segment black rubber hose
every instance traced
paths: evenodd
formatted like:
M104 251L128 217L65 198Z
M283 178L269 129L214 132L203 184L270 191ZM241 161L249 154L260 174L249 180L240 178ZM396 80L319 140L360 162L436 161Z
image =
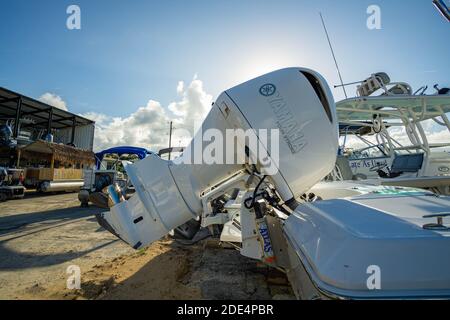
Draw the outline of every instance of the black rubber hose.
M247 204L247 200L250 200L248 199L247 198L245 202L244 200L244 206L248 209L249 209L253 208L256 200L257 195L257 191L258 191L261 185L267 176L265 174L261 180L260 180L255 189L253 193L252 201L250 205Z

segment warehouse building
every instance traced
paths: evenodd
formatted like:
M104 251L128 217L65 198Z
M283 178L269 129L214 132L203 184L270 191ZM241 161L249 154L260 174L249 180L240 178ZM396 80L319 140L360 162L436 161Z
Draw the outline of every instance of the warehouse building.
M45 139L50 133L54 143L74 146L80 149L91 151L93 150L93 146L95 122L80 116L52 106L34 99L1 87L0 88L0 125L5 131L10 130L9 138L11 144L17 144L18 147L29 144L40 139ZM4 134L0 139L6 140ZM4 144L7 141L0 141Z

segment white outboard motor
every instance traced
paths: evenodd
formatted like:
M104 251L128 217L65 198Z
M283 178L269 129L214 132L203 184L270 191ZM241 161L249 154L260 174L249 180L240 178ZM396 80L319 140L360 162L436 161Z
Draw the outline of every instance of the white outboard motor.
M297 68L288 68L272 72L249 81L225 91L219 96L199 130L182 156L172 161L164 160L154 154L126 168L128 175L137 192L127 201L119 202L99 218L101 224L136 249L143 247L161 238L173 229L202 214L201 196L204 191L226 179L242 169L251 167L265 175L274 186L284 202L288 203L303 194L332 170L336 160L338 141L337 119L333 97L325 80L317 73L309 69ZM223 149L220 155L216 148L214 161L203 158L213 143ZM237 160L243 153L247 161L252 160L253 166ZM257 147L250 145L249 137L256 137ZM228 149L231 140L235 142L236 148ZM235 133L240 130L246 132L243 136Z

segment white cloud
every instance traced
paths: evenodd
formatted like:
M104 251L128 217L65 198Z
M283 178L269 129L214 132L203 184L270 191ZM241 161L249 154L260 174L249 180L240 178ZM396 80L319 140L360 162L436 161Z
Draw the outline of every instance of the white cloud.
M184 90L184 83L183 81L179 81L177 87L177 92L178 94L182 94Z
M55 107L63 110L68 111L68 109L65 101L59 96L55 94L47 92L48 93L44 93L39 99L40 101Z
M182 100L178 102L173 102L169 104L168 109L177 117L176 122L190 129L194 127L194 122L197 121L202 120L203 118L211 108L212 96L208 94L204 91L202 81L195 78L194 79L187 88L183 88L182 95Z
M202 81L195 79L186 87L181 80L177 86L177 93L181 96L181 100L170 103L167 107L163 107L158 101L153 100L149 100L145 106L140 107L134 112L126 117L112 117L102 114L91 112L81 115L85 117L96 121L96 127L94 145L96 151L102 150L110 147L124 145L141 146L148 149L157 150L168 146L169 121L173 121L174 133L172 140L172 146L185 146L189 141L194 129L194 122L203 120L210 109L213 97L204 91ZM176 129L190 130L190 136L181 134Z

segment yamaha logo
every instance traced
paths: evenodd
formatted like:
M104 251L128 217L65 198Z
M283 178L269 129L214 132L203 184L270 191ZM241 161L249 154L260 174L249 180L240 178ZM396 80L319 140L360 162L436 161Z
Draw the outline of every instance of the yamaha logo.
M271 96L275 93L276 89L275 85L271 84L264 84L259 90L260 94L267 97L270 96Z

